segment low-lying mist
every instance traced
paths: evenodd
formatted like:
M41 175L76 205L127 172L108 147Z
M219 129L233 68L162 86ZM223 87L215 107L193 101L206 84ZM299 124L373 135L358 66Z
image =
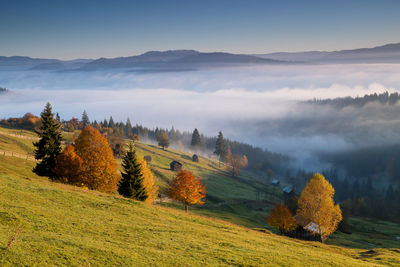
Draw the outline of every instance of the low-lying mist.
M150 127L157 126L167 128L173 127L183 130L193 130L195 127L207 135L215 135L221 130L228 138L260 146L274 152L280 152L296 158L296 166L313 170L326 167L326 164L317 161L314 154L321 151L332 152L361 147L379 145L400 143L400 106L371 103L361 108L351 107L340 109L327 106L306 104L301 101L316 98L330 98L348 96L358 96L386 91L393 92L400 87L400 64L351 64L345 65L250 66L244 67L209 69L196 71L140 74L133 72L72 72L0 71L0 87L7 87L11 92L0 95L0 118L17 117L27 112L39 114L46 102L51 102L56 112L59 112L62 118L81 117L83 110L87 111L91 120L102 120L111 116L116 120L125 120L128 116L133 123L138 123Z

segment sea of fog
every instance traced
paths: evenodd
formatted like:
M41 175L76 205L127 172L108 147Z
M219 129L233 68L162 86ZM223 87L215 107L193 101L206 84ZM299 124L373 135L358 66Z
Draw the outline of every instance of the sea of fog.
M0 70L0 87L7 87L12 93L0 95L0 118L22 116L26 111L38 115L47 101L51 102L55 110L65 119L76 117L80 118L83 110L87 111L91 120L102 120L111 116L116 120L125 120L129 117L132 122L151 127L157 126L167 128L173 126L178 129L191 131L196 127L202 132L208 135L215 135L221 130L227 137L262 147L272 151L286 153L299 158L298 165L305 167L314 161L313 152L342 150L366 145L400 143L400 108L396 106L368 105L362 108L347 108L339 111L328 107L311 107L298 102L315 98L330 98L346 96L361 96L372 93L393 92L400 89L400 64L344 64L342 65L302 65L254 66L223 68L213 68L194 71L147 73L115 71L89 71L83 72L73 71L65 72Z

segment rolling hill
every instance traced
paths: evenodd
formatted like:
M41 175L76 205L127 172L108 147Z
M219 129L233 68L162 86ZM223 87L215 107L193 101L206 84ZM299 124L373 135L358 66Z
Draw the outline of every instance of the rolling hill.
M83 71L124 69L129 71L142 72L159 72L195 70L206 67L215 67L238 66L252 64L264 64L268 65L275 64L294 64L331 63L337 64L346 63L400 63L400 43L394 43L370 48L365 48L331 51L280 52L248 55L244 54L235 54L223 52L201 52L194 50L149 51L139 55L113 58L83 59L67 60L34 58L23 56L12 56L10 57L0 56L0 67L7 69L11 68L21 70L50 71Z
M188 215L183 212L180 205L168 201L149 205L123 198L115 194L107 194L52 182L45 178L34 175L31 171L35 161L0 154L0 266L28 265L33 266L64 265L75 266L112 266L119 265L130 266L165 265L216 266L233 265L246 266L398 266L400 262L400 244L390 237L400 233L400 227L392 223L352 218L352 224L357 225L359 231L348 237L343 233L334 234L331 245L297 240L277 235L264 228L259 219L250 219L267 213L268 208L259 215L249 207L255 203L254 189L260 187L266 189L269 200L261 203L265 206L280 199L279 190L270 187L248 172L236 179L230 177L218 163L204 158L197 164L190 160L189 154L174 150L165 150L140 142L137 146L139 155L152 155L152 169L156 175L162 193L173 174L167 167L171 159L179 159L187 169L192 170L204 180L210 198L204 208L194 207ZM35 136L31 132L0 128L0 150L17 151L21 154L32 153L32 141ZM5 250L8 240L15 232L17 225L22 229L11 249ZM247 212L243 209L234 206L247 206ZM71 139L71 134L65 134L65 139Z
M192 50L174 50L170 51L151 51L137 56L113 58L100 58L84 65L81 69L84 70L96 70L118 68L155 68L160 70L177 69L185 70L207 66L215 66L227 64L281 64L286 62L265 58L255 57L257 56L233 54L220 52L204 53Z
M257 54L254 56L265 58L278 60L291 61L316 62L321 63L400 63L400 43L395 43L393 44L388 44L371 48L364 48L344 50L334 51L330 52L324 51L291 52L280 52L264 54Z

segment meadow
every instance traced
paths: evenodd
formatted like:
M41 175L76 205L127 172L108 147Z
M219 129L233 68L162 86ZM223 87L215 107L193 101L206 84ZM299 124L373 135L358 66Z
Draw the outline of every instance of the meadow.
M184 213L181 205L169 201L148 205L121 197L117 194L106 194L68 185L50 182L47 178L39 177L31 172L35 161L0 155L0 266L38 266L61 265L84 266L113 266L117 265L134 266L156 265L161 266L222 266L226 265L249 266L398 266L400 262L400 242L394 238L400 235L400 225L363 218L350 218L350 224L353 234L335 233L327 244L293 239L278 235L268 229L263 219L274 202L281 200L280 190L267 184L253 174L245 172L238 178L234 178L216 161L201 158L199 163L192 162L190 154L170 149L165 151L155 146L139 143L137 147L139 156L152 155L151 167L156 175L161 194L165 193L168 183L174 174L169 168L170 161L179 160L188 169L199 175L207 186L208 197L205 206L191 208L189 214ZM0 138L0 146L11 151L18 149L22 153L32 153L31 141L20 136L7 135L11 130L0 128ZM267 192L265 200L256 200L256 189L263 189ZM17 228L21 230L11 248L5 249ZM28 132L25 136L35 136Z

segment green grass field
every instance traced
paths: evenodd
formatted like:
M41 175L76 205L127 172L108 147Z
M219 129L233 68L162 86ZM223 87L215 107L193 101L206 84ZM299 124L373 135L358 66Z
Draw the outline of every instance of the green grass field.
M51 182L42 177L38 177L31 172L35 162L12 157L0 156L0 266L48 266L61 265L84 266L142 266L148 265L167 266L216 266L225 265L250 266L400 266L400 241L395 241L395 236L400 234L400 227L396 224L352 217L349 224L353 231L352 235L340 233L334 234L328 243L332 245L297 240L277 235L265 229L263 218L271 205L266 201L280 200L279 191L269 187L248 172L236 180L214 162L201 158L199 163L192 163L188 154L172 150L165 151L153 146L138 144L139 155L151 155L153 159L152 168L156 174L161 191L165 190L167 183L174 174L168 170L170 160L176 159L182 162L185 168L192 170L202 178L211 196L208 206L192 208L190 214L185 214L177 204L165 203L149 205L122 198L115 194L105 194L76 187ZM255 200L254 188L265 188L270 196L265 202L265 210L258 210L258 205L264 202ZM6 250L7 243L19 224L22 230L11 249ZM21 148L16 141L10 143L8 149ZM31 151L32 147L27 145L25 152ZM17 141L21 138L9 137Z

